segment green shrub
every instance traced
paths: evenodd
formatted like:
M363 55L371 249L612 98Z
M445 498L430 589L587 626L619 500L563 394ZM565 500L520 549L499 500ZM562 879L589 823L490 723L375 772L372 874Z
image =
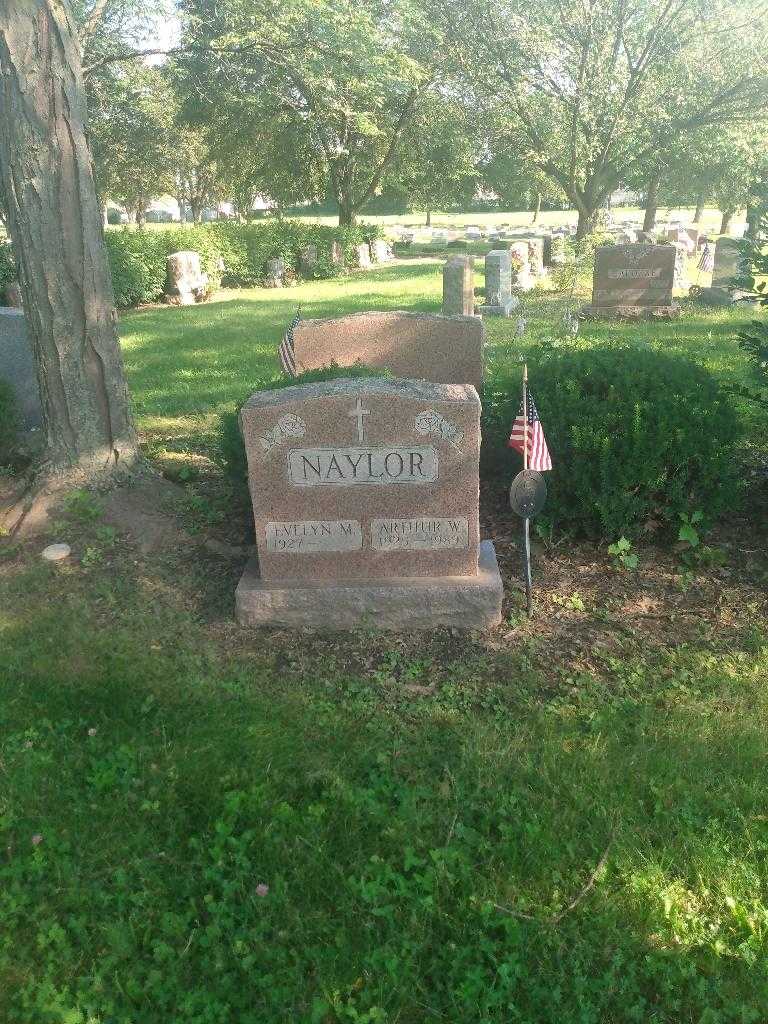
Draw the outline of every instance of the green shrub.
M159 230L134 230L126 228L119 231L108 231L105 236L112 277L116 303L120 308L156 301L162 296L165 286L167 258L171 253L184 250L193 250L200 253L202 269L208 274L214 288L221 283L220 263L222 252L214 234L209 228L200 226L181 227Z
M531 385L555 467L546 477L550 495L541 523L595 538L635 537L644 528L679 526L679 514L702 508L709 523L733 503L739 474L734 452L740 437L740 424L730 400L707 371L688 361L649 348L619 347L611 348L544 349L529 360ZM486 476L508 479L520 466L516 452L504 457L511 423L518 412L520 397L520 371L501 375L485 390L483 471Z
M10 384L0 378L0 466L10 463L14 455L18 434L19 420L15 396Z
M312 225L289 221L255 224L219 223L201 226L182 226L161 230L138 231L126 228L105 233L117 306L124 307L157 301L164 292L167 256L179 250L193 250L200 253L202 268L208 274L214 288L223 283L226 287L247 287L259 284L264 278L268 260L281 257L290 271L296 272L299 268L301 250L311 243L317 247L318 259L308 276L315 278L327 278L343 273L345 268L356 264L355 246L381 236L377 226L335 227ZM341 266L331 260L333 242L341 245L345 259Z

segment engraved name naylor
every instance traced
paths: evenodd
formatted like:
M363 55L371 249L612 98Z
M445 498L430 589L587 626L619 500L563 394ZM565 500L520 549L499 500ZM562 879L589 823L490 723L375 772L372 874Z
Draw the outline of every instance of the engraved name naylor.
M423 484L436 481L438 477L438 453L432 446L412 446L325 448L291 449L288 454L288 478L295 486L308 487L320 485L342 486L368 484L388 485L393 484Z
M420 517L411 519L395 518L373 519L370 525L371 549L384 552L469 549L468 520L464 517ZM309 521L268 522L265 527L266 548L269 552L306 554L357 551L362 549L362 530L360 522L355 520Z

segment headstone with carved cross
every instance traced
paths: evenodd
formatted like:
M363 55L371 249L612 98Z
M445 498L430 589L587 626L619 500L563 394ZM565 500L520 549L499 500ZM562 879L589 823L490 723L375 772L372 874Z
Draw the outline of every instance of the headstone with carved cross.
M362 625L402 629L448 625L463 628L483 628L499 622L502 589L492 545L479 540L479 487L480 403L475 387L383 378L340 379L256 393L241 410L241 426L245 442L259 562L248 566L235 594L237 617L244 624L348 628Z

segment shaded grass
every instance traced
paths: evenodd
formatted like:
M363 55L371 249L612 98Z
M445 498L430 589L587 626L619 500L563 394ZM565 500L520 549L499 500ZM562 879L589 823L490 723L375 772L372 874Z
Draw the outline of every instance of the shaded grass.
M416 653L399 663L380 646L367 673L350 670L334 643L271 643L229 650L201 630L193 595L207 572L171 556L152 571L119 549L109 572L19 566L4 578L0 638L4 646L0 818L5 853L0 865L0 1011L8 1022L135 1021L509 1021L756 1021L767 994L768 834L765 804L768 643L757 619L745 641L703 640L643 654L616 650L600 673L542 675L521 655L496 654L469 640L433 668L441 684L430 698L415 697L387 682L396 670L404 681L425 671ZM606 848L609 855L595 885L555 926L547 923L579 895Z

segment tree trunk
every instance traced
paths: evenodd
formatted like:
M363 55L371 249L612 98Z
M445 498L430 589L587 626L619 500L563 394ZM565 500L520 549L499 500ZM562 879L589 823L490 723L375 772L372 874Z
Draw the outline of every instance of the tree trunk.
M706 197L706 193L698 193L696 200L696 205L694 217L694 223L700 224L703 219L705 211Z
M536 192L535 197L532 224L537 224L538 223L541 210L542 197L540 192Z
M339 215L338 220L339 226L353 226L355 223L355 213L350 204L344 203L339 203Z
M595 230L597 209L589 210L583 207L579 208L577 227L575 238L576 241L580 241Z
M78 43L68 0L5 0L0 7L0 187L7 197L9 231L18 258L23 298L41 394L51 470L87 481L129 470L139 459L137 439L131 418L114 311L114 299L90 157L85 135L86 107Z
M722 216L719 234L726 235L730 229L731 223L735 210L731 209L722 210Z
M658 194L661 177L661 173L660 169L654 169L650 174L647 182L645 204L645 211L643 225L643 231L652 231L655 226L658 206Z
M426 215L425 226L430 227L432 222L431 223L431 218L432 214L430 210L426 210Z
M757 238L762 217L762 203L757 197L750 197L747 203L746 212L746 221L745 238L753 239Z
M108 216L108 204L104 203L101 208L102 224L104 228L108 227L109 223Z
M200 200L196 198L190 198L190 206L193 223L197 224L201 223L202 217L202 204Z
M147 207L141 202L136 209L136 222L137 228L142 229L146 226L146 213Z
M177 201L179 208L179 215L180 223L185 224L186 222L186 210L185 201L183 197L177 197Z

